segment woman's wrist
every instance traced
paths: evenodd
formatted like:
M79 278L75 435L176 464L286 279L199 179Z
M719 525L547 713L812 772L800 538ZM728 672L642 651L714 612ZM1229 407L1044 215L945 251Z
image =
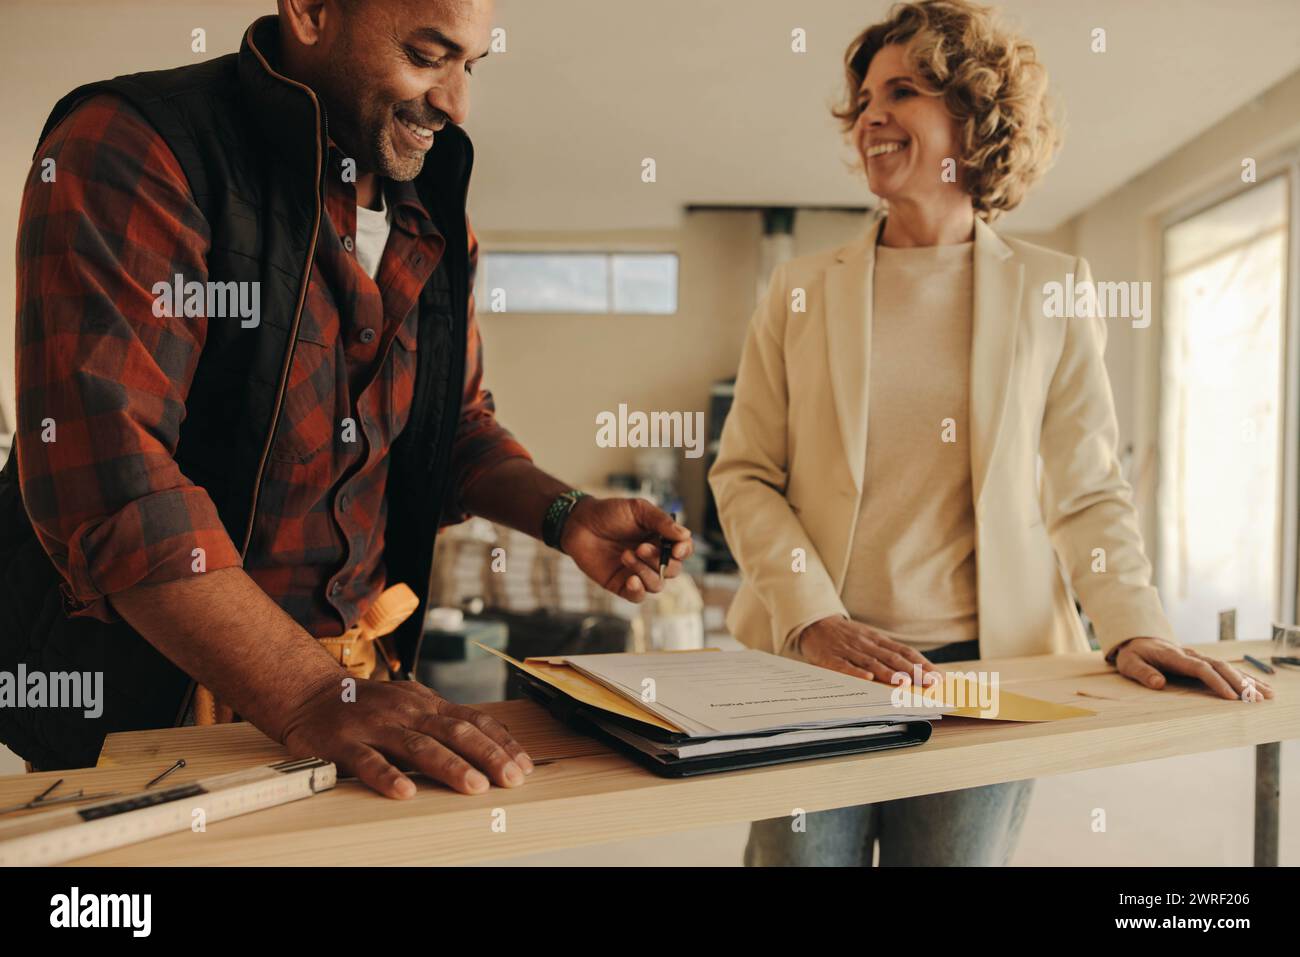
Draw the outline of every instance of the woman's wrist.
M1131 637L1115 645L1104 657L1105 662L1113 666L1118 658L1119 651L1135 639Z
M795 654L802 654L802 640L811 624L798 627L788 637L786 643L787 649Z
M803 654L803 643L808 634L821 622L837 620L843 620L846 616L838 614L834 614L818 618L796 628L787 638L787 648L798 654Z

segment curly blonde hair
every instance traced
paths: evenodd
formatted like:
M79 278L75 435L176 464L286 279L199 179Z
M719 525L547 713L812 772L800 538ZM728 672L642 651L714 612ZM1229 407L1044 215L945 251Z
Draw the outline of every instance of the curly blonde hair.
M862 110L858 94L872 58L887 44L904 45L909 62L921 78L924 94L941 97L948 111L958 123L963 155L959 159L976 214L988 222L1017 206L1054 160L1061 138L1047 95L1047 73L1030 43L998 26L990 9L962 0L921 0L894 4L885 21L865 29L848 47L845 57L846 96L833 115L840 120L846 133L853 129Z

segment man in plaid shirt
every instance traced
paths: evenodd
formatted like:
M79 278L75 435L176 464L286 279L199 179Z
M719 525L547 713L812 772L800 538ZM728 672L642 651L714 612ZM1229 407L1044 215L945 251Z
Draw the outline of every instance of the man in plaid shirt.
M324 649L356 631L388 585L386 558L391 456L418 403L422 296L435 295L451 262L467 262L471 291L478 245L466 222L467 256L452 259L444 233L414 185L436 137L460 133L468 112L470 73L488 52L491 0L412 4L391 0L281 0L279 15L251 26L240 58L267 73L258 79L314 95L328 130L323 204L283 382L246 529L231 528L207 486L185 474L175 457L195 377L223 319L182 307L167 287L208 280L215 232L171 143L127 97L104 91L84 97L48 131L36 154L58 170L52 183L35 163L23 197L18 244L18 431L15 446L21 497L36 537L58 573L67 615L125 623L222 703L298 753L328 758L388 797L409 797L415 788L398 766L420 771L466 793L521 784L533 763L500 723L409 681L361 680L354 702L339 693L347 665ZM470 291L464 323L464 373L439 524L480 515L551 541L602 586L635 602L662 587L652 536L675 541L669 578L692 551L689 532L643 500L584 498L533 465L530 455L494 418Z

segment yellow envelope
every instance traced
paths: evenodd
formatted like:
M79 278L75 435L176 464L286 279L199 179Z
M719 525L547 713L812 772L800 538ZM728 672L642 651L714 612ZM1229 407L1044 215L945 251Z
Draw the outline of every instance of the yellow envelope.
M927 693L925 689L912 689L913 701L918 704L936 702L956 709L945 713L945 717L960 717L1003 721L1038 722L1095 715L1094 711L1071 705L1058 704L1002 690L999 686L995 697L987 682L973 682L956 672L945 672L946 680ZM979 703L986 700L994 706L993 713L985 714Z
M557 658L536 658L521 662L504 653L477 642L473 642L480 648L494 655L583 703L676 733L683 733L681 729L631 701L583 675Z

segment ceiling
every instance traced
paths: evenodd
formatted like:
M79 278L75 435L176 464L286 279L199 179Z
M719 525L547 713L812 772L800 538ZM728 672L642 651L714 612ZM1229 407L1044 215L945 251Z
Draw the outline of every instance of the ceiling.
M506 30L507 51L493 55L475 72L473 109L467 126L478 148L471 208L479 229L546 230L672 227L688 204L862 206L872 202L862 181L849 171L847 154L826 106L838 95L843 50L861 28L879 18L889 3L869 0L498 0L496 22ZM1057 164L1021 209L1003 221L1020 232L1052 230L1300 67L1300 1L1283 0L1004 0L999 8L1037 47L1066 120L1066 142ZM789 36L795 27L806 30L808 53L791 53ZM1091 53L1092 30L1106 29L1107 53ZM641 182L644 158L656 160L657 182Z
M674 227L687 205L861 206L873 201L856 175L827 106L839 95L843 49L864 26L883 17L886 0L497 0L496 23L506 30L507 52L494 54L475 71L469 128L478 149L470 209L479 230L598 230ZM1002 221L1008 228L1024 232L1050 231L1300 68L1300 0L993 0L1040 51L1066 122L1066 143L1056 166L1019 210ZM237 48L244 28L254 17L275 11L275 0L6 0L7 28L0 36L0 57L17 81L0 88L0 109L9 121L0 148L26 158L50 104L77 82L200 59L189 51L191 27L206 26L209 56ZM790 34L796 27L806 30L808 53L791 53ZM1091 32L1106 29L1108 52L1091 53ZM644 158L656 160L657 182L640 181Z

